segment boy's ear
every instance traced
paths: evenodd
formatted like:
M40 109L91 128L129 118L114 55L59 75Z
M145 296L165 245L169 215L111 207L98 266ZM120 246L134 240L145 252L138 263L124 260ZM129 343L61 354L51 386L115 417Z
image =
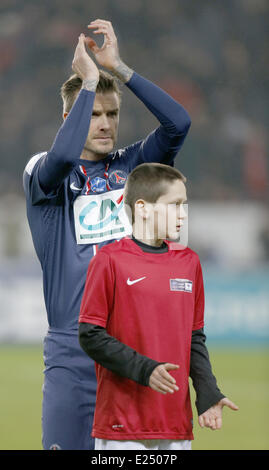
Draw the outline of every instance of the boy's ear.
M135 206L135 214L136 214L140 216L140 218L144 218L144 219L148 218L149 210L147 203L144 200L140 199L136 201Z

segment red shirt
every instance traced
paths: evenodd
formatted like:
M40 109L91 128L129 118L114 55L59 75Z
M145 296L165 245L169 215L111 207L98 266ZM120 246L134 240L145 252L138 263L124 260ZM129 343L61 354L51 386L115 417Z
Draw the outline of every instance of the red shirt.
M192 413L189 389L190 356L192 331L204 327L204 293L202 271L198 255L188 247L184 248L177 243L166 241L170 249L165 253L146 253L127 236L118 242L104 246L90 262L81 307L79 322L95 324L105 328L109 334L138 352L156 361L178 364L181 368L170 372L176 380L179 390L173 393L164 395L131 380L119 376L96 363L97 385L96 407L92 435L98 438L118 440L165 439L193 439L192 428Z

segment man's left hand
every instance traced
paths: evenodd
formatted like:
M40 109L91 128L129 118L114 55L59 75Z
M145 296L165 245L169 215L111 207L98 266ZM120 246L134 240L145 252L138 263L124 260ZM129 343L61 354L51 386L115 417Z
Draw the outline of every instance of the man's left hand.
M102 66L111 71L115 70L118 66L121 61L119 54L118 44L116 36L112 25L110 21L98 19L91 22L88 26L89 29L93 31L94 34L104 34L104 40L103 45L99 48L93 38L87 37L85 42L94 55L98 63Z

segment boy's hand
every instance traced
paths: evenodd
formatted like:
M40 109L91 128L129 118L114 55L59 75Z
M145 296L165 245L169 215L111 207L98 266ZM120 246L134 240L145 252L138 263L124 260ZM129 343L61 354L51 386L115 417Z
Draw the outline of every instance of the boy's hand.
M154 369L150 377L149 382L149 386L154 390L163 394L169 393L173 393L179 389L176 384L176 380L168 373L168 370L175 370L179 368L179 365L167 363L158 366Z
M88 80L98 83L99 79L99 71L96 65L87 52L85 46L85 41L86 39L84 34L82 33L79 37L78 43L76 47L72 64L72 70L83 80Z
M222 408L227 405L230 409L235 410L235 411L239 409L237 405L236 405L231 401L227 398L223 398L215 405L210 408L205 412L198 417L198 420L199 424L202 428L204 427L208 427L213 430L220 429L222 425Z

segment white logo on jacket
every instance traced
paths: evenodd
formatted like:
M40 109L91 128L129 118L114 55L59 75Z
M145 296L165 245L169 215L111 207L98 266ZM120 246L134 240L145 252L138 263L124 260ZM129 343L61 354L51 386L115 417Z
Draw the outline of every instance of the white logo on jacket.
M110 191L99 194L94 194L78 196L74 202L74 215L76 238L78 244L97 244L104 241L122 238L132 233L132 227L126 213L123 201L123 189Z

